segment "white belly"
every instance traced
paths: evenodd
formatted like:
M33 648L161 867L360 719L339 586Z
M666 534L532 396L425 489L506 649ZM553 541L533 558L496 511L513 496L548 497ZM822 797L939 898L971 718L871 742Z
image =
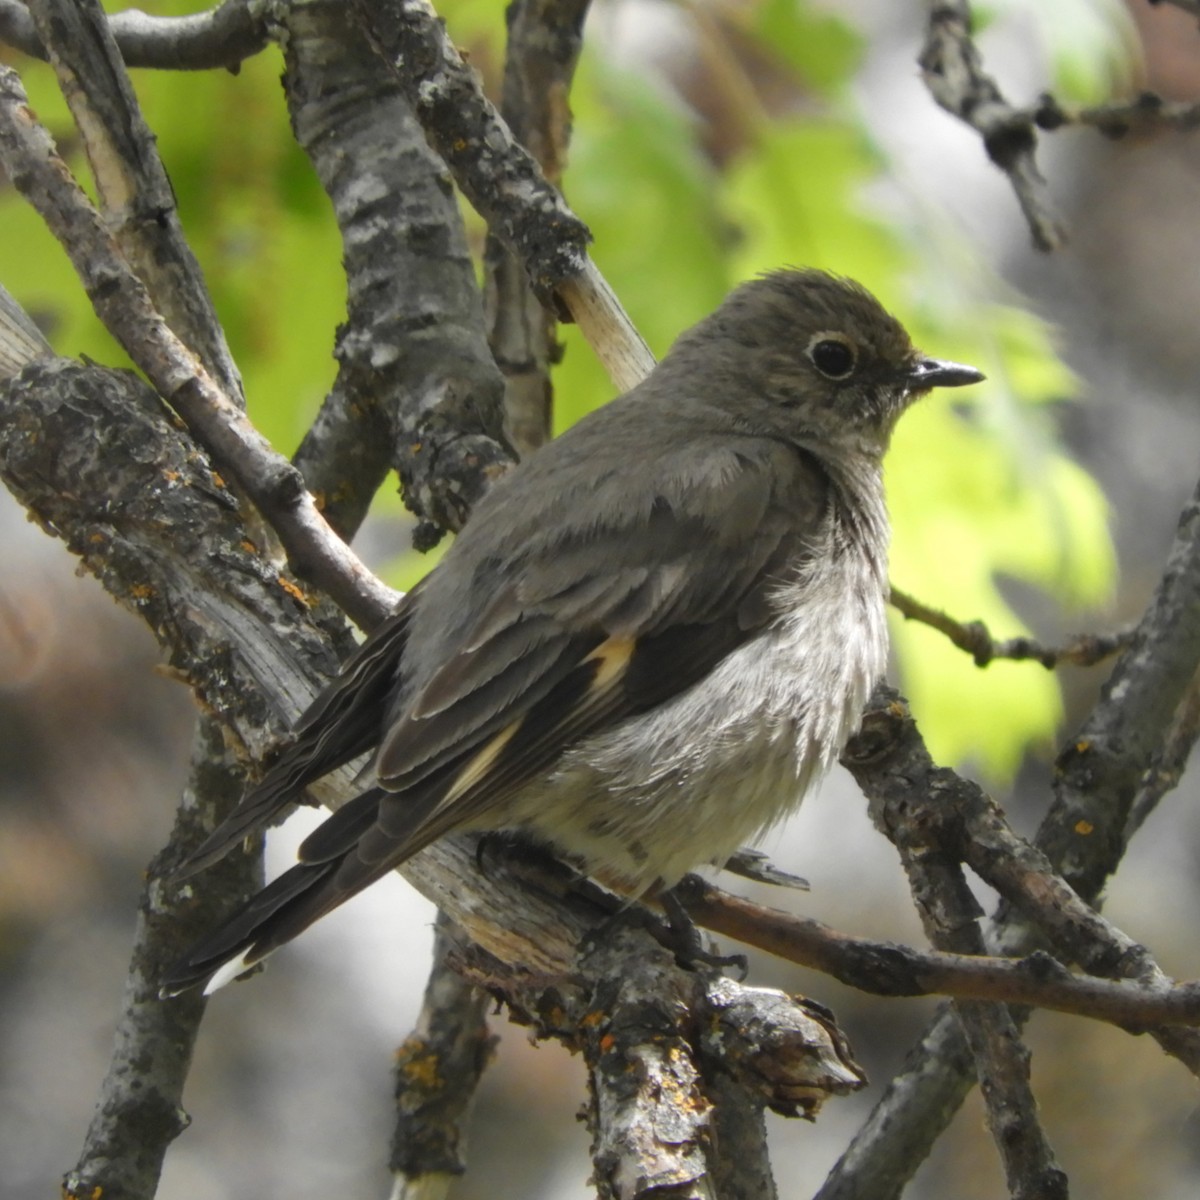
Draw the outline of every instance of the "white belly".
M875 579L865 588L863 562L832 564L826 558L822 570L824 584L814 588L804 576L779 592L782 616L760 636L731 653L707 678L672 700L568 751L545 784L529 789L519 800L522 822L536 834L584 860L590 871L619 878L636 894L660 880L669 886L700 863L721 861L794 811L810 788L831 767L860 720L863 705L886 666L887 641L883 584Z

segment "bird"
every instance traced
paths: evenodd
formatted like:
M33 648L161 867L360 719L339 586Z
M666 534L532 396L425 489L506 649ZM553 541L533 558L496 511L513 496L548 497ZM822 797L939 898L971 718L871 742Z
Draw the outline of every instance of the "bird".
M162 980L164 996L201 985L212 992L441 836L457 832L510 832L529 839L632 898L666 892L696 865L721 862L790 815L837 759L886 665L889 528L881 463L898 418L925 392L980 382L979 370L918 352L902 325L859 283L814 269L786 268L746 281L677 341L644 380L541 447L492 486L441 561L362 644L298 722L291 742L228 818L184 864L182 875L194 875L271 821L317 778L370 752L362 792L319 825L299 846L297 862L185 955Z

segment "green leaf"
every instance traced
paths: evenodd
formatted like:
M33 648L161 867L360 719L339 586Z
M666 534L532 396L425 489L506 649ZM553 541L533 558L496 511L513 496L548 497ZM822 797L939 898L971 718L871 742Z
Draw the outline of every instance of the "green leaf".
M903 246L882 223L867 215L858 194L878 173L883 163L864 132L845 120L830 119L779 122L765 127L757 140L734 164L722 182L721 201L739 235L730 255L737 277L746 277L785 265L815 266L855 278L872 286L899 276L907 262Z
M729 288L730 278L723 247L726 234L714 201L714 172L700 152L693 122L669 97L640 78L616 70L585 50L573 92L575 134L564 189L571 204L587 221L595 237L594 257L651 347L660 357L679 332L715 308ZM557 428L565 427L613 396L613 386L575 329L569 325L561 331L566 354L555 374Z
M838 15L820 10L800 0L766 0L755 9L751 28L763 47L793 68L804 82L826 93L833 93L850 81L863 56L864 43L861 35Z

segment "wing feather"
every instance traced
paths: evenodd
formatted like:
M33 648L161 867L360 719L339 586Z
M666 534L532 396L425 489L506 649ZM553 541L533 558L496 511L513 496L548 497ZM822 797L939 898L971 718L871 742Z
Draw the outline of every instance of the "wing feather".
M386 709L406 647L416 600L420 592L420 584L407 593L393 614L351 654L334 680L320 692L296 723L293 740L282 750L260 781L246 794L232 812L174 873L173 880L184 880L222 858L235 846L259 831L299 797L306 786L376 747L380 736L379 713Z
M829 480L819 466L792 447L759 442L739 456L722 451L720 487L712 481L688 503L659 494L640 516L581 526L566 519L530 533L530 545L516 549L504 562L463 554L437 568L423 604L446 606L439 623L417 616L413 625L442 639L435 648L398 618L379 646L364 645L355 683L336 683L305 720L287 781L312 780L324 764L367 742L366 709L374 711L376 741L386 724L376 761L378 786L352 802L305 840L301 863L268 888L274 899L259 902L260 924L244 913L234 918L239 937L218 942L235 955L233 966L261 958L326 912L443 834L458 829L503 827L506 799L551 769L567 747L668 700L697 683L734 649L762 633L774 616L772 593L809 555L827 513ZM189 959L179 969L185 975L201 968ZM212 971L211 938L202 964ZM396 654L405 654L403 679L398 675Z

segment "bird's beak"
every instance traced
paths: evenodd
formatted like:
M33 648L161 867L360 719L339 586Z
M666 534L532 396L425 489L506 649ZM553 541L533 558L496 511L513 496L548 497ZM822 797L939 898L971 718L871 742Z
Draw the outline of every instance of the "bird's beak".
M959 387L977 383L985 379L983 373L972 367L948 361L929 358L921 358L906 371L905 379L909 390L915 392L921 392L937 387Z

